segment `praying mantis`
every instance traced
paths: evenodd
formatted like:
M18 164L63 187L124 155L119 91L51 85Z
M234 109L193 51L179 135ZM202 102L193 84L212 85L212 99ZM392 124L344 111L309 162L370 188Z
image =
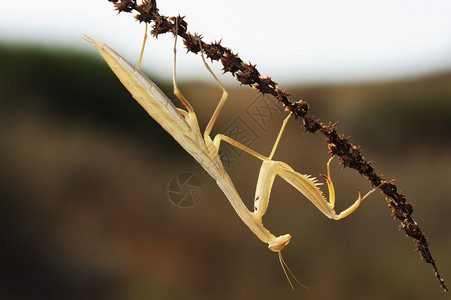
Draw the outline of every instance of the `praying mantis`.
M203 134L201 133L194 109L181 93L177 85L176 74L176 54L177 34L175 34L173 69L173 81L174 93L186 109L177 108L171 101L150 79L112 49L106 45L86 36L83 38L94 46L121 82L136 100L154 120L176 140L205 170L216 182L225 195L240 218L247 226L262 242L266 243L271 251L278 253L279 261L292 289L293 285L288 275L287 270L301 286L302 285L294 276L283 259L281 252L291 239L291 234L275 236L263 225L263 218L268 208L270 195L273 183L277 175L294 187L309 200L327 217L334 220L339 220L346 217L355 211L364 199L376 190L371 190L363 197L358 192L358 199L349 207L337 215L334 209L335 201L335 193L333 184L331 180L330 166L333 156L327 163L327 175L321 175L326 181L329 193L329 200L327 200L320 189L316 178L297 172L284 162L272 160L291 113L285 118L269 156L264 156L223 134L218 134L212 139L210 134L217 118L228 97L227 91L215 75L208 65L201 50L201 56L204 64L222 91L222 96ZM218 154L221 141L226 142L244 151L262 161L258 177L254 201L254 210L250 211L243 202L239 195Z

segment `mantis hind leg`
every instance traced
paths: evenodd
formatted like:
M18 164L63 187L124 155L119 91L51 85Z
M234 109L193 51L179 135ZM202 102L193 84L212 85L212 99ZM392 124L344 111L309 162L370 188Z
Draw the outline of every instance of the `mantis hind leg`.
M148 28L148 24L149 23L145 22L145 32L144 34L142 46L139 59L137 66L137 69L140 70L141 65L144 52L146 43L148 36L147 32Z
M174 93L177 97L182 103L184 105L188 112L188 114L194 114L194 111L191 105L181 93L178 87L176 77L176 54L177 50L176 50L178 31L178 17L176 20L176 30L175 35L173 52L174 56L173 61L173 79ZM148 36L148 23L145 23L145 31L142 45L138 63L137 65L137 69L140 70L141 65L145 48Z
M174 41L174 45L173 52L174 56L173 63L173 81L174 93L177 97L182 103L184 105L188 112L188 114L194 115L195 114L193 109L189 102L186 99L181 93L178 87L176 77L176 56L177 50L176 50L178 31L179 17L177 17L175 23L176 21L176 29L174 35L175 36Z
M209 136L214 125L220 112L228 97L228 92L213 72L207 63L203 52L202 43L200 40L199 42L201 57L205 66L220 88L221 88L222 92L221 98L204 132L204 136Z

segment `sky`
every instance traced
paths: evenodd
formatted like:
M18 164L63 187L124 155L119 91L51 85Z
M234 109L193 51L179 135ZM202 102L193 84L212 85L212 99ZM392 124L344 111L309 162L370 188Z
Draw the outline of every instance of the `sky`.
M197 0L186 1L178 0L156 1L162 15L170 16L179 14L186 16L189 31L203 34L205 43L222 39L222 45L230 48L244 60L256 64L262 76L271 76L276 82L299 83L315 83L384 80L451 70L451 0L314 0L307 1L229 0L225 1ZM82 38L83 33L106 43L131 62L137 63L145 25L137 23L131 14L122 13L118 15L108 0L88 0L70 1L28 0L16 1L0 0L0 43L23 43L59 47L63 51L77 49L95 52ZM145 70L164 79L171 79L173 37L168 34L149 40L143 64ZM198 56L186 53L179 42L178 53L178 79L208 79L209 75ZM215 73L221 73L219 64L214 64ZM232 76L228 75L220 77L227 82Z

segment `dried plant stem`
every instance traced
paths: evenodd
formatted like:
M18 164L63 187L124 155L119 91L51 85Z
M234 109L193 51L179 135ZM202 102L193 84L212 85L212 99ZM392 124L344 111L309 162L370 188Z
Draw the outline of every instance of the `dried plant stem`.
M380 189L385 196L394 217L401 221L400 228L404 230L406 234L414 239L416 248L420 255L422 260L432 265L435 276L438 280L441 287L447 291L444 281L441 277L429 249L426 237L412 217L413 206L406 202L406 196L399 192L393 180L388 181L375 171L370 162L363 157L360 146L356 146L349 142L349 138L338 134L336 130L336 124L323 124L319 119L315 120L308 115L309 105L304 101L293 102L288 99L289 94L279 89L278 84L269 77L262 77L254 65L244 62L228 48L222 46L220 41L209 44L202 41L202 36L198 34L192 34L187 31L187 24L183 17L169 17L160 15L156 5L156 0L146 0L139 4L134 0L107 0L113 2L118 12L137 12L136 19L141 22L152 24L151 34L156 37L161 34L170 32L183 38L185 45L189 52L198 53L201 49L200 45L208 58L222 63L224 73L230 72L241 84L245 84L255 88L263 94L269 94L273 96L287 108L297 119L301 120L306 132L312 133L321 132L326 138L330 154L340 157L342 165L353 169L370 181L371 185Z

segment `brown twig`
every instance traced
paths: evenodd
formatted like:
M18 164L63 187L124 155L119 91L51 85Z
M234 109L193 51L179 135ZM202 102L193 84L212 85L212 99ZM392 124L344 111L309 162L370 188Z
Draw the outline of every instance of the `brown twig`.
M414 239L416 248L420 255L422 260L432 265L435 276L438 280L441 287L447 291L444 281L441 277L429 249L426 237L412 217L413 206L406 202L406 196L399 192L397 186L392 181L388 181L375 171L370 162L363 157L360 146L356 146L350 142L348 137L338 134L336 130L336 124L323 124L319 119L315 120L308 115L309 105L304 101L293 102L288 99L289 94L279 89L278 84L269 77L261 77L255 65L244 62L228 48L222 46L220 42L209 44L203 42L200 34L192 34L187 31L187 24L183 17L168 17L160 15L156 5L156 0L146 0L139 4L134 0L107 0L113 2L118 12L137 12L136 19L141 22L153 23L151 34L156 37L161 34L169 32L176 34L183 38L185 45L189 52L197 53L201 50L200 43L207 57L216 61L221 61L224 73L230 72L240 83L254 87L263 94L269 94L273 96L294 114L296 118L302 120L306 132L312 133L321 132L326 138L330 154L340 157L342 165L353 169L370 181L372 186L379 188L385 196L393 216L401 221L400 228L404 230L406 234Z

